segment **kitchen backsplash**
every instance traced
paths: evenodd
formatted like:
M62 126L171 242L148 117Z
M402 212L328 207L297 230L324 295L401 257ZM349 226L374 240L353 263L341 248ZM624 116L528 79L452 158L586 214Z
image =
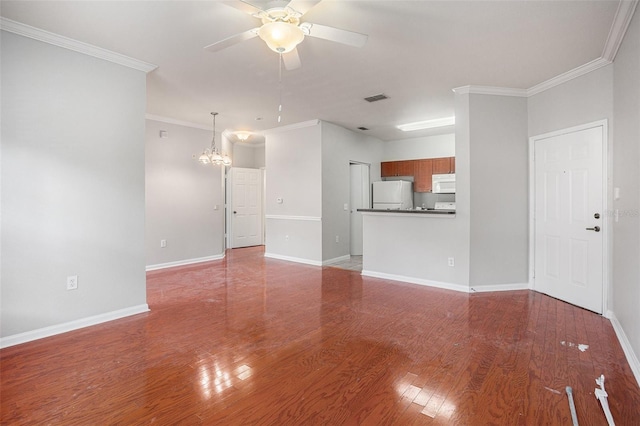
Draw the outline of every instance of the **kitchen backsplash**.
M444 194L424 193L420 193L414 192L414 207L422 207L424 204L424 208L433 209L436 202L448 201L455 201L455 194Z

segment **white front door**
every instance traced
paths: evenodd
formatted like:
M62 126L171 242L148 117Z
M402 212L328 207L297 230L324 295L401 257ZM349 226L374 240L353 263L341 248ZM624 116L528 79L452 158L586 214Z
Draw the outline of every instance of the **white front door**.
M603 313L603 229L605 225L603 206L603 150L604 124L594 127L578 130L538 139L534 138L534 246L534 289L546 294L599 313Z
M231 192L230 196L231 206L231 248L236 248L260 245L263 243L262 236L262 171L258 169L236 168L230 168L230 174Z
M350 254L359 256L363 254L363 236L362 213L357 211L357 209L364 208L370 208L370 190L369 165L352 163L350 166L350 202L351 206L350 213Z

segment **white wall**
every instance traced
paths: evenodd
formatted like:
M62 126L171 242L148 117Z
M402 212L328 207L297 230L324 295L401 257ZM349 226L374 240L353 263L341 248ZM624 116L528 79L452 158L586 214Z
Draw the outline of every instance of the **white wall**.
M237 142L233 144L233 153L232 158L234 167L259 169L265 167L265 144L254 145Z
M350 172L349 163L353 161L370 165L370 181L379 180L380 176L380 163L384 143L378 139L355 132L327 122L321 122L322 158L322 231L323 238L322 255L323 261L328 261L350 254ZM345 203L349 209L344 210ZM336 243L336 235L340 241Z
M467 243L460 244L460 237L464 238L460 231L460 218L440 215L389 213L365 213L363 217L364 231L363 275L374 276L464 291L468 291L468 278ZM455 257L455 267L448 266L448 257Z
M613 114L613 65L608 65L528 98L528 136L534 136L604 119L612 120Z
M528 161L527 104L526 98L502 96L471 94L470 99L470 191L470 286L514 284L525 286L528 282Z
M146 73L2 31L1 50L2 77L2 185L1 334L3 338L38 334L38 330L122 310L146 311L144 224L144 136L146 96ZM66 277L78 275L78 290L66 291Z
M212 132L205 130L151 120L146 120L146 211L145 232L146 264L149 269L224 257L224 213L223 166L201 165L193 156L197 156L211 144ZM159 138L161 129L167 132L168 138ZM160 248L160 240L166 240L166 248ZM215 140L220 140L218 134Z
M471 155L470 110L470 95L455 93L454 102L456 122L455 131L456 171L456 214L454 231L449 234L453 244L450 256L455 256L455 266L456 274L454 283L469 286L470 241L469 241L471 218Z
M371 164L371 179L379 179L383 141L351 131L330 123L315 120L277 129L266 133L266 256L317 264L347 255L350 249L350 209L344 210L344 204L350 205L350 181L349 162L354 161ZM277 198L282 198L283 204L277 203ZM337 234L339 242L334 242Z
M266 134L265 151L266 173L265 213L266 239L265 256L286 259L315 264L322 264L322 173L321 126L319 122L314 121L277 129ZM278 198L282 199L282 203L277 202Z
M613 106L614 118L613 133L615 138L613 142L613 186L621 188L620 200L613 200L613 209L617 209L622 213L618 222L613 225L613 292L612 308L629 342L630 348L635 354L635 376L640 383L640 365L637 360L640 356L640 251L640 96L640 30L640 13L637 9L634 17L616 57L614 65Z
M430 158L455 157L455 133L446 134L384 142L383 147L382 161L392 161Z

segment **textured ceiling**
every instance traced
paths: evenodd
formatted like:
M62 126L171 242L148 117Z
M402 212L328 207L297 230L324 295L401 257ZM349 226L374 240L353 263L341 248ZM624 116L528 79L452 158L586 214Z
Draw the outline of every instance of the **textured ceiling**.
M301 20L369 34L368 44L359 49L308 36L298 47L302 68L282 73L282 126L317 118L355 130L360 126L370 128L364 133L386 140L417 137L429 132L402 132L394 128L397 124L452 116L454 111L452 88L467 85L491 86L526 89L601 57L619 1L346 1L324 0L311 9ZM260 25L259 20L221 2L211 1L84 1L74 2L2 1L0 13L3 17L158 65L148 76L147 113L210 126L210 111L219 111L218 128L232 130L262 130L277 127L279 95L279 57L257 37L213 54L203 50L204 46ZM381 93L390 98L369 104L362 98Z

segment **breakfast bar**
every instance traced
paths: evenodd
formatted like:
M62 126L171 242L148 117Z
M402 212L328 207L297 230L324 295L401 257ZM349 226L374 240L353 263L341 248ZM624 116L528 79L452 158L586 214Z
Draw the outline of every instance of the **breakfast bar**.
M468 292L468 285L463 273L465 267L455 267L468 264L468 254L464 247L464 222L451 210L423 210L411 209L397 210L359 209L363 219L363 268L362 275L412 283Z

